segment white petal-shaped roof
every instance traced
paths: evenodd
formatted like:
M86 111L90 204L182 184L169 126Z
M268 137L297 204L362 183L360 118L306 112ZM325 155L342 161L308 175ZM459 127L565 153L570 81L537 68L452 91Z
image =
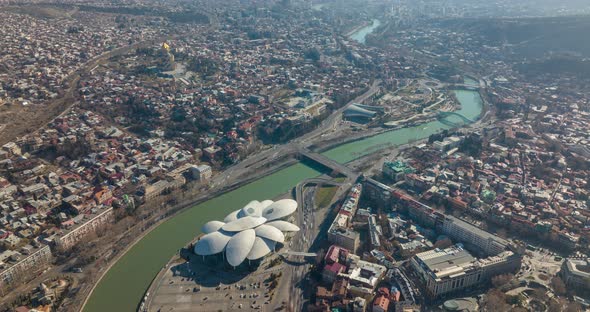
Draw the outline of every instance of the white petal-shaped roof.
M278 220L274 221L268 222L264 225L272 226L284 232L296 232L300 231L300 229L297 225L281 220Z
M238 233L231 238L227 244L226 249L226 257L229 264L233 266L238 266L245 260L247 256L250 252L255 242L256 236L254 229L247 229Z
M226 223L219 221L217 221L213 220L215 221L210 221L203 225L201 229L202 232L206 234L212 233L217 231Z
M260 217L262 212L262 207L260 202L255 200L249 203L244 207L241 210L238 214L238 218L243 218L241 217L249 216Z
M278 201L277 201L265 208L262 212L262 216L268 220L274 220L283 218L288 216L295 212L297 208L297 201L290 199L283 199Z
M236 232L254 228L266 222L266 218L258 217L247 216L227 223L221 227L222 230L232 232Z
M275 227L269 225L263 224L256 228L255 229L256 236L259 237L263 238L276 242L283 243L285 238L283 233L278 229Z
M273 251L276 244L275 242L263 238L257 237L256 238L251 250L247 256L247 259L251 260L255 260L263 257L270 253L272 251Z
M270 200L265 200L261 202L261 205L262 209L263 209L274 203L274 201Z
M238 214L241 210L242 209L234 211L229 214L224 218L224 222L228 223L234 221L238 219Z
M195 244L194 251L197 255L211 255L216 254L222 252L232 237L230 234L217 231L212 233L204 235L199 241Z

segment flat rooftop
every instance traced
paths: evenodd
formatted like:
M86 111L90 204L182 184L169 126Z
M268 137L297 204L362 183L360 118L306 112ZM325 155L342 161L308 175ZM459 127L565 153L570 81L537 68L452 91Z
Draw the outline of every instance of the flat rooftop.
M446 216L446 218L456 225L484 239L491 239L502 245L506 246L508 245L508 241L489 232L483 230L471 224L460 219L456 218L452 216Z
M590 280L590 260L588 259L567 259L565 264L569 267L568 268L572 273L585 278L589 278Z
M416 256L425 264L430 271L434 272L438 272L443 271L451 267L468 265L472 263L477 260L471 254L462 248L455 247L451 247L443 250L436 249L417 254Z

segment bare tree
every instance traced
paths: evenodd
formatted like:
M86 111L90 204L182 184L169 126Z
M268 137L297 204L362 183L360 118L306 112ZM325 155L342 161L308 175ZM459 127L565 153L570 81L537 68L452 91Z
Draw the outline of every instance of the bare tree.
M514 275L512 274L500 274L502 275L493 276L491 280L492 284L495 288L499 288L507 284L514 279Z
M562 310L562 304L554 300L552 300L549 305L547 311L550 312L561 312Z
M434 245L435 249L436 248L444 249L449 247L452 246L452 241L448 238L444 238L444 239L437 241Z
M499 228L496 232L497 235L502 238L507 238L507 233L505 229L503 228Z
M498 289L490 289L486 294L481 306L481 311L484 312L506 311L510 310L510 306L506 302L506 295Z
M576 302L573 302L568 304L564 311L567 312L579 312L583 311L582 307L580 304Z
M567 290L565 284L559 276L556 276L552 278L551 282L551 286L556 295L562 296L565 295Z

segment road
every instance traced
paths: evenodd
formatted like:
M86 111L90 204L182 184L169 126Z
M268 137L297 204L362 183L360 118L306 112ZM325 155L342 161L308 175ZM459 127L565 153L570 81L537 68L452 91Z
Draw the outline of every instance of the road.
M335 111L328 117L315 129L287 143L273 146L249 156L245 159L234 165L228 168L222 173L214 177L211 182L211 188L225 184L229 181L233 181L251 170L255 170L259 169L270 162L275 161L284 156L295 153L312 145L316 139L320 138L324 134L335 129L337 124L342 120L342 112L352 104L362 102L374 94L379 90L380 80L375 80L366 92L352 100L342 107Z
M306 261L304 257L296 256L288 256L285 261L291 262L284 266L283 274L272 303L273 310L279 310L286 305L282 303L286 302L287 311L302 311L303 299L304 296L302 284L305 276L309 270L310 264ZM309 249L312 241L315 236L314 225L314 202L315 188L302 188L306 181L297 186L301 193L298 192L297 200L303 203L298 211L296 218L301 230L294 235L287 246L288 250L307 252Z
M332 185L338 185L339 188L331 202L334 203L347 193L357 177L354 177L350 177L342 183L338 183L326 178L318 178L308 179L298 184L296 188L296 195L300 208L296 217L296 220L302 230L295 234L287 248L294 251L308 252L316 252L314 242L321 241L323 232L321 233L323 222L330 210L326 206L319 210L315 205L315 197L316 187L305 187L310 184L320 184L324 183ZM305 293L307 284L307 275L311 268L314 259L297 256L289 256L286 261L290 262L283 271L283 275L272 306L277 309L283 306L282 301L286 302L287 306L287 311L303 311L306 303L306 297L310 297Z
M300 145L303 147L308 147L313 140L325 134L327 130L336 130L336 126L342 119L342 113L354 103L362 103L367 99L372 96L379 90L381 81L379 80L375 80L370 87L366 92L350 101L342 107L335 111L321 123L319 127L312 131L293 140L292 143Z

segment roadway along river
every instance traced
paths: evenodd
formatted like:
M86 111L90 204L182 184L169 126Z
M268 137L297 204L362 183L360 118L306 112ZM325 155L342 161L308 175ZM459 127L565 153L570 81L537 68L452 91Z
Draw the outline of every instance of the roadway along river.
M221 219L230 212L239 208L254 199L261 200L275 197L292 189L299 181L319 175L318 171L299 163L184 211L165 222L149 233L127 252L106 274L95 289L84 309L85 312L102 312L107 311L120 312L135 311L152 279L176 251L199 234L200 228L205 222L214 219ZM449 116L443 121L434 121L418 126L390 131L371 137L339 146L323 154L339 162L344 163L384 148L405 144L411 141L422 139L442 130L451 128L451 124L463 124L462 120L456 116ZM477 91L456 90L455 93L463 108L457 112L472 120L477 119L482 111L482 100Z

